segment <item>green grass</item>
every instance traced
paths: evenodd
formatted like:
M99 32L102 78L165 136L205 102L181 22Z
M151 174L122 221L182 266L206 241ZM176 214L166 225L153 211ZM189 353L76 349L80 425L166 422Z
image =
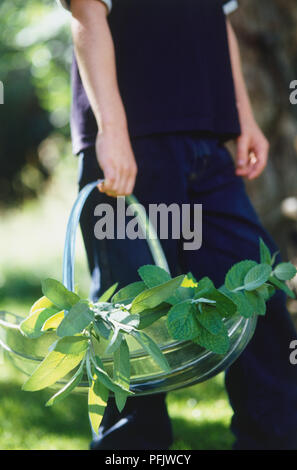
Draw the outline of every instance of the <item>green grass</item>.
M0 366L0 450L84 450L88 449L91 437L87 413L87 396L73 394L63 401L52 407L48 408L44 406L49 397L51 392L47 390L40 392L29 393L21 390L23 379L21 374L6 363ZM172 449L186 450L231 449L233 439L229 426L231 411L227 401L221 375L205 383L174 392L169 393L167 399L169 411L172 420L175 440Z
M67 218L76 193L76 160L69 158L66 164L63 159L56 170L54 179L37 201L28 203L23 207L1 215L0 274L0 309L26 316L32 304L41 294L40 279L47 277L61 279L62 255ZM87 413L87 397L73 394L64 401L51 408L43 406L50 395L49 391L30 393L21 391L21 385L24 378L9 363L0 364L0 449L28 449L41 450L88 449L91 437ZM223 377L219 376L203 384L170 393L167 398L170 415L172 419L175 439L173 449L231 449L233 437L229 430L231 412L223 385ZM82 287L80 293L87 295L89 282L83 245L79 236L77 254L76 282Z

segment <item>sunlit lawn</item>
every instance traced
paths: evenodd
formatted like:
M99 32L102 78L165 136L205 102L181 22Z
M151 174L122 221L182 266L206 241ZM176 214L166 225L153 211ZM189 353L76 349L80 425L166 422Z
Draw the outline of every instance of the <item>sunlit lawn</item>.
M67 163L62 161L57 169L55 178L37 202L27 203L24 208L1 215L0 274L0 309L26 315L33 301L40 296L40 279L51 276L61 280L62 254L67 217L76 193L76 160L69 158ZM86 396L72 395L62 402L51 408L45 408L44 404L50 396L48 391L30 393L21 391L20 386L24 377L9 364L0 364L0 449L59 449L88 449L91 437L88 420ZM234 440L228 426L232 415L223 386L223 375L210 381L196 386L170 393L167 399L175 435L174 449L230 449ZM76 278L84 293L87 292L89 281L81 239L78 244Z

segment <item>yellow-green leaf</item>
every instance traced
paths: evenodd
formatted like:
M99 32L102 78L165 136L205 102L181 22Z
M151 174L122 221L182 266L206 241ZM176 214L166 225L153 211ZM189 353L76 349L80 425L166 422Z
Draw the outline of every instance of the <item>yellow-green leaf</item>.
M42 328L45 322L59 311L58 307L53 306L51 307L38 309L33 312L30 316L23 320L20 326L21 331L28 337L33 339L41 336L43 332Z
M88 344L86 340L82 338L82 343L84 340L84 346L80 352L76 354L66 354L56 350L51 351L24 384L22 388L26 391L35 391L43 389L52 385L66 375L77 366L78 366L84 357Z
M89 390L88 399L88 404L89 416L92 427L95 433L98 434L98 430L102 420L107 404L108 397L109 393L108 389L98 380L96 376L95 376L91 386Z
M42 328L42 331L46 331L52 329L57 329L64 318L64 311L61 311L57 313L49 318L44 324Z
M38 310L55 306L47 297L43 296L34 303L30 310L30 314L34 313L37 309Z

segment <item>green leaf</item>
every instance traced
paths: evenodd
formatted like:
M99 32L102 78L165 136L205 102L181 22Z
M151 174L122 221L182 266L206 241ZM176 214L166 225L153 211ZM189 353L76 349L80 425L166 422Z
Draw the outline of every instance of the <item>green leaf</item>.
M243 286L245 277L248 272L254 267L258 265L257 264L256 262L252 260L247 260L234 264L228 272L225 278L225 284L228 290L231 291L238 288L239 287Z
M116 405L118 409L119 412L121 412L124 408L126 404L128 396L128 395L126 392L122 391L116 391L115 394L115 399Z
M222 290L217 290L215 287L210 290L206 294L208 299L216 302L216 309L219 314L224 318L228 318L232 316L236 313L236 306L232 300L227 296L226 296Z
M98 380L97 381L95 376L88 394L88 406L89 416L92 428L95 433L98 434L98 430L102 420L107 404L109 393L108 389Z
M272 259L270 251L266 244L264 242L262 238L260 238L260 260L262 264L266 264L271 265L272 261Z
M43 308L39 310L35 310L32 314L21 322L20 327L21 331L28 337L32 339L40 337L43 333L42 328L45 322L51 317L60 311L59 307L51 306L53 307Z
M184 275L181 275L159 286L154 287L145 291L140 294L133 300L131 309L131 313L139 313L146 309L153 308L159 305L170 297L180 285L184 279Z
M269 287L272 287L267 284L264 284L255 290L254 292L256 292L262 297L265 302L269 299L270 295Z
M214 289L215 289L215 287L213 283L208 277L204 277L198 282L198 286L195 289L195 294L194 298L196 299L206 296L206 294Z
M94 319L94 314L86 301L80 301L70 309L68 313L62 321L59 326L57 330L57 334L61 337L68 336L72 336L82 332Z
M198 333L198 329L197 324L195 317L195 308L191 301L185 301L180 303L173 306L170 310L168 314L167 321L167 326L170 336L175 339L182 341L190 340L194 338Z
M145 283L142 281L137 281L119 290L111 299L112 303L117 304L128 304L132 302L134 298L142 292L147 289Z
M104 369L103 363L102 363L101 359L97 356L91 358L92 361L95 367L98 378L106 387L115 393L118 391L123 391L123 390L129 394L129 395L133 395L133 392L130 391L124 388L120 384L116 384L110 377Z
M113 321L119 322L121 324L121 328L126 331L131 331L131 329L136 328L138 327L140 319L138 314L134 314L132 315L127 311L121 310L119 311L111 312L109 316L109 319Z
M295 276L297 271L296 270L295 266L291 263L287 262L289 263L281 263L275 267L274 271L274 275L280 280L282 281L286 281L291 279Z
M80 299L78 295L70 291L61 283L53 279L47 279L42 282L42 290L43 294L61 310L70 310Z
M199 310L197 313L196 317L199 323L208 331L212 334L216 335L217 334L222 330L223 326L222 318L220 314L218 313L214 307L209 306L205 304L200 304L199 306Z
M263 297L260 293L256 291L251 292L248 291L244 293L249 302L253 307L254 311L255 314L259 315L264 316L266 312L266 303Z
M83 376L83 372L82 368L80 368L67 384L48 400L46 404L47 407L51 406L57 403L65 398L79 385L81 381Z
M140 315L140 322L138 328L139 329L144 329L148 327L155 322L168 313L171 307L168 303L163 303L153 309L147 309L141 312Z
M66 337L59 340L57 342L53 350L59 352L63 354L71 355L72 354L80 354L81 352L85 352L88 348L88 338L84 336L80 335L81 336Z
M145 265L138 269L138 273L141 278L145 283L148 288L151 288L164 283L168 282L171 278L170 274L168 272L161 268L157 266L153 265Z
M111 332L111 328L107 326L105 322L102 319L98 318L93 322L93 325L94 329L99 336L99 337L101 336L106 339L108 340Z
M199 325L199 333L193 341L194 342L208 350L209 350L217 354L226 354L230 347L230 341L228 336L228 332L224 324L223 327L219 334L213 335L205 328L201 325Z
M272 270L271 266L270 266L266 264L258 264L258 265L249 270L244 279L244 286L245 290L250 291L254 290L262 285L268 280L270 275L271 275Z
M30 310L29 316L35 312L35 311L43 309L52 307L56 307L47 297L43 296L44 297L39 298L32 306Z
M279 280L275 277L274 276L270 276L269 281L270 282L275 286L281 290L282 290L290 297L294 299L295 299L295 295L293 291L287 286L285 282Z
M276 261L276 259L280 252L278 251L277 251L273 254L271 262L271 266L275 266L274 265Z
M23 385L22 389L26 391L35 391L43 389L52 385L65 376L81 362L85 355L88 344L86 340L81 338L81 344L80 346L82 350L76 354L67 354L63 353L58 350L54 350L49 353L27 381ZM66 348L66 345L59 345L62 349Z
M115 352L120 346L123 340L123 334L121 333L119 328L116 328L114 331L109 343L105 351L105 354L111 354Z
M116 290L118 286L118 283L116 283L114 284L102 294L98 300L98 302L108 302Z
M231 292L227 290L225 292L227 296L231 298L231 299L234 303L236 305L238 314L244 317L245 318L249 318L253 316L254 314L254 308L250 303L247 298L245 294L245 292Z
M133 331L131 334L138 342L142 347L154 360L159 367L165 371L168 372L170 371L170 367L165 357L157 344L147 335L142 331Z
M130 385L130 358L128 345L126 339L125 341L124 337L118 349L115 351L114 356L113 373L113 377L114 381L120 385L125 389L129 389Z

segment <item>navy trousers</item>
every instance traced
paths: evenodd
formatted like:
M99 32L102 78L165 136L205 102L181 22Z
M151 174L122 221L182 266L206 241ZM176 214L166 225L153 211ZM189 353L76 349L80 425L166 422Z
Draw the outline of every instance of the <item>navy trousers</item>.
M181 204L198 203L203 205L203 246L197 251L183 251L183 241L170 238L161 241L172 275L191 271L197 279L208 275L219 287L224 281L225 274L231 265L243 259L259 259L259 237L262 237L272 252L278 251L275 244L262 226L248 198L242 179L235 175L234 164L228 150L215 139L195 133L178 133L149 136L133 139L132 143L138 166L138 175L134 193L138 199L147 209L150 203ZM231 425L236 440L234 449L297 449L297 368L289 363L289 345L297 336L286 306L285 296L278 291L268 303L267 315L259 319L254 337L239 359L226 372L226 387L234 414ZM116 409L113 398L109 399L98 437L91 444L91 449L151 449L168 449L172 442L172 430L166 407L164 394L129 399L125 408L121 414ZM100 278L101 292L117 280L123 286L138 279L137 268L153 261L144 240L97 240L94 235L94 208L98 203L107 202L115 205L114 199L94 191L87 203L81 218L81 225L92 276L92 296L95 300L99 294L98 287ZM103 175L96 161L94 148L89 148L80 155L79 187Z

